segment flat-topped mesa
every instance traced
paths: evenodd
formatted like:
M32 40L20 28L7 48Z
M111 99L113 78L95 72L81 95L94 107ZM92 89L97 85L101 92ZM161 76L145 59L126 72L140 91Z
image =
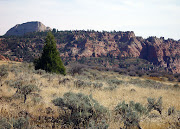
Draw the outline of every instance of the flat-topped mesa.
M27 33L32 32L39 32L53 30L49 27L46 27L45 25L40 22L36 21L31 21L33 22L27 22L22 24L18 24L16 25L6 32L5 36L15 35L17 36L21 36Z

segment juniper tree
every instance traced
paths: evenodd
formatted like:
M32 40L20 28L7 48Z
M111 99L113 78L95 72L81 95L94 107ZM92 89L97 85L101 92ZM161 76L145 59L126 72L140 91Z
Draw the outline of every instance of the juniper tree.
M56 46L56 42L54 37L52 33L50 32L48 32L45 43L43 50L42 56L38 59L34 61L36 71L38 69L42 69L48 72L55 73L59 73L65 75L66 73L66 71L62 61L60 57L59 51L57 50Z

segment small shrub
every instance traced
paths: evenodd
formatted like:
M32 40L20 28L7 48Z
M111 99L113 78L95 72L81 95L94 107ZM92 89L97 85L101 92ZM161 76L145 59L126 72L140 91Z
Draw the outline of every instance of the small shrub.
M107 81L109 85L115 84L118 85L122 84L124 82L121 80L119 80L115 78L111 79L110 79Z
M176 110L175 109L174 107L170 107L168 110L168 115L174 114Z
M26 102L27 96L27 94L28 96L31 92L36 91L38 90L37 86L33 85L26 85L22 86L19 88L18 93L23 95L24 97L24 104Z
M5 118L0 118L0 129L13 129L11 128L18 129L26 129L31 128L28 121L28 118L21 117L14 119L15 118L11 118L8 120Z
M174 81L175 79L173 75L166 75L166 77L167 77L169 81Z
M147 108L145 108L142 104L138 103L134 103L134 101L130 101L129 104L129 105L133 110L137 111L140 115L147 114Z
M65 84L64 85L69 82L70 82L70 79L69 78L65 78L61 80L59 78L59 85L61 84Z
M120 72L121 69L119 68L113 68L112 70L115 72Z
M55 99L52 101L55 105L56 106L60 106L58 107L63 108L65 107L69 109L71 113L69 116L63 117L61 118L65 121L64 122L71 124L69 123L73 123L75 126L79 126L82 122L84 127L87 127L90 120L92 120L96 121L101 120L101 119L106 117L107 109L99 104L96 100L93 99L91 95L90 96L86 96L86 95L79 93L77 94L69 92L64 94L63 98L59 98Z
M69 71L72 76L74 76L76 74L81 74L83 70L84 67L85 69L85 66L80 64L76 64L72 65Z
M120 115L123 121L124 125L126 129L129 128L136 128L134 127L140 128L139 122L140 116L147 113L147 109L142 105L139 103L135 103L132 101L128 104L124 103L126 102L124 100L123 102L118 104L115 108L115 113L118 115Z
M41 69L39 69L34 72L37 74L42 75L46 74L46 71Z
M80 80L76 80L74 83L75 86L79 88L89 87L93 84L91 82L87 82Z
M29 122L28 124L28 120L23 117L21 117L17 119L13 122L13 127L17 129L23 129L28 128Z
M2 77L6 78L8 75L8 67L6 65L2 65L1 67L0 65L0 79L4 78Z
M137 71L136 74L140 77L141 77L146 74L142 71Z
M177 83L178 84L174 84L174 88L180 88L179 84Z
M90 120L89 124L87 129L108 129L108 125L109 126L106 120L102 120L97 122L93 120Z
M103 86L103 84L101 83L93 83L93 87L96 88L102 88Z
M178 82L180 82L180 76L178 79Z
M125 69L120 69L119 72L119 74L127 74L127 70Z
M160 116L158 114L152 113L148 115L148 118L158 118Z
M179 78L180 77L180 73L175 73L174 76L175 78Z
M10 123L6 118L1 118L0 116L0 129L11 129L12 127Z
M104 90L111 90L111 91L116 89L117 87L117 85L111 85L109 86L104 88Z
M152 73L148 76L153 77L160 77L160 74L158 73Z
M32 100L34 104L38 104L41 100L43 98L39 97L33 97Z
M150 113L151 110L155 110L159 112L161 115L162 109L162 97L159 97L157 100L157 102L155 98L149 98L147 99L148 103L148 110Z
M135 92L137 91L133 88L129 91L134 92Z
M23 81L21 80L13 81L15 80L8 80L7 82L6 80L6 85L7 83L10 87L17 88L16 94L17 93L18 93L19 90L22 86L23 85Z
M131 71L127 74L130 76L136 76L136 73L133 71Z

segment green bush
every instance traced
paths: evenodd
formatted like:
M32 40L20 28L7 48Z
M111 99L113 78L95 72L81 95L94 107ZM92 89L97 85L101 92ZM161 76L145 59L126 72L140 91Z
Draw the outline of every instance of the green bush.
M96 88L102 88L103 86L103 84L101 83L93 83L93 87Z
M13 127L16 129L27 129L29 125L28 120L23 117L21 117L13 121Z
M75 86L79 88L91 87L92 83L91 82L87 82L82 80L76 80L74 83Z
M161 115L162 111L162 97L159 97L157 100L157 102L155 98L149 98L147 99L148 103L148 107L147 107L149 112L152 110L154 110L158 111Z
M37 74L42 75L46 74L46 71L41 69L39 69L34 72Z
M6 78L8 75L8 67L6 65L2 65L1 67L0 65L0 78L1 80L4 76Z
M78 64L73 64L70 69L69 71L72 76L74 76L76 74L81 74L83 70L85 67L84 65Z
M25 85L21 87L20 86L19 93L23 95L24 95L24 104L26 102L27 96L28 95L32 92L33 92L38 90L37 86L33 85Z
M79 126L81 124L83 124L84 127L87 127L91 119L97 122L103 118L106 118L106 113L108 113L107 109L99 104L96 100L93 99L91 95L89 96L79 93L77 94L69 92L64 94L63 98L59 98L55 99L52 101L55 105L56 106L60 106L58 107L63 108L65 107L69 109L71 113L72 114L66 115L66 117L63 116L62 118L64 121L65 122L71 124L69 123L73 123L75 126Z
M86 129L108 129L108 125L109 126L106 120L102 120L98 122L97 122L94 120L90 120L89 125L88 123L88 128Z
M117 87L117 85L111 85L109 86L104 88L104 90L110 90L111 91L116 89Z
M0 129L11 129L12 128L11 123L5 118L1 118L0 116Z
M115 108L115 112L116 114L121 116L121 120L122 119L124 124L124 128L133 128L137 127L140 128L139 121L141 115L146 114L147 114L147 110L144 106L139 103L135 103L132 101L129 102L129 104L126 104L124 100L123 102L118 104Z
M19 78L17 81L11 80L6 81L6 84L10 85L9 86L17 89L16 94L17 95L23 95L24 97L24 104L26 102L27 96L28 95L32 92L37 91L38 91L38 90L37 86L30 84L25 84L28 83L23 80L19 80Z
M178 84L174 84L174 88L180 88L179 84L177 83Z
M111 78L113 79L110 79L107 81L109 85L115 84L118 85L122 84L124 82L121 80L119 80L115 78Z
M10 85L12 87L17 88L16 94L23 95L24 97L24 104L26 102L27 96L28 95L33 92L38 91L38 90L37 86L29 84L30 85L25 85L24 86L23 81L14 81L10 80L10 81L5 82Z
M28 121L28 118L20 117L15 119L13 118L8 119L4 118L1 118L0 116L0 129L13 129L11 128L18 129L26 129L31 128Z
M119 74L127 74L127 72L128 74L127 69L123 68L125 69L120 69L119 72Z

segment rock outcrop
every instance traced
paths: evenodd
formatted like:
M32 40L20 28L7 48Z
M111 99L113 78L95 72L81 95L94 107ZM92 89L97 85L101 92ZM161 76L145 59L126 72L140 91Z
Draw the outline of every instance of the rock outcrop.
M158 66L167 68L170 71L174 73L180 73L180 41L176 41L172 39L167 39L166 41L163 37L159 38L155 37L150 37L146 39L144 39L141 37L136 37L133 31L129 32L119 32L115 34L106 32L99 38L98 34L90 33L89 36L94 39L96 39L97 40L92 40L88 39L83 41L84 42L79 42L71 44L63 44L59 46L61 49L64 48L63 52L61 52L61 57L64 58L78 59L78 60L84 57L108 57L106 56L117 58L129 57L140 58L144 59ZM77 41L80 35L74 35ZM68 51L65 50L68 49Z
M180 73L180 50L180 41L176 41L172 39L163 40L165 39L163 38L149 37L149 38L145 40L142 51L141 52L139 57L147 60L157 65L168 68L170 70L174 73Z
M112 67L119 67L119 64L117 62L124 58L139 58L144 59L150 62L158 67L162 67L166 70L175 73L180 73L180 42L172 39L164 39L163 37L159 38L155 37L150 37L146 39L136 36L133 31L124 32L118 31L119 32L114 32L82 31L60 31L58 32L53 32L57 41L57 47L63 60L68 63L70 61L76 61L93 58L96 59L108 58L109 60L116 59L116 63L112 64L113 60L111 63ZM34 37L27 40L26 37L22 37L20 43L16 37L12 38L8 38L4 37L5 38L0 39L0 50L3 55L6 55L7 51L9 52L8 57L15 56L13 57L21 58L25 61L32 61L34 58L39 56L42 50L44 44L45 34L37 37L35 32ZM48 30L42 23L38 22L33 23L27 23L17 26L17 28L21 28L25 27L25 29L23 30L28 30L32 28L37 28L33 31L44 31ZM105 63L105 61L99 62L105 66L109 66L107 59ZM22 34L26 32L24 31L20 33ZM91 63L90 59L88 63ZM19 32L15 34L20 34ZM7 32L7 34L11 32Z
M48 27L47 27L43 24L41 22L35 21L31 21L33 22L22 23L24 24L18 24L13 27L9 30L7 32L5 35L6 36L14 35L19 36L21 36L27 33L32 32L37 32L48 31L52 29Z

